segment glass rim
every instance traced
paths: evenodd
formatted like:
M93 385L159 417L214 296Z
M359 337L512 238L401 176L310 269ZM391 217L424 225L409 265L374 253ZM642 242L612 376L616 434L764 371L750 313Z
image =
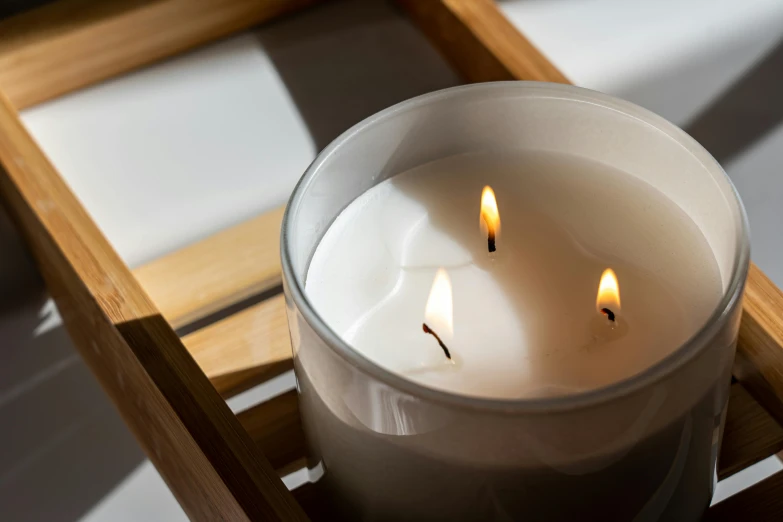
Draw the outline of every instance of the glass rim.
M708 339L722 327L743 291L749 268L750 256L749 227L746 213L736 188L717 160L689 134L662 117L633 103L595 91L570 85L530 81L502 81L457 86L421 95L396 104L363 120L341 134L316 156L294 188L283 217L281 235L282 276L287 292L302 317L330 350L349 364L387 385L409 395L449 407L516 413L528 413L566 411L591 407L629 395L657 382L686 364L709 346ZM515 88L535 96L593 103L609 110L615 110L653 127L686 148L693 157L712 174L722 176L730 188L730 194L720 189L737 207L740 219L736 227L736 248L728 284L720 300L704 324L688 339L660 361L640 372L608 385L578 393L546 397L518 398L493 398L458 394L417 383L378 365L344 341L320 316L306 295L305 286L306 273L300 281L293 267L290 236L291 228L311 182L318 176L321 166L336 152L356 135L397 113L468 92L498 89Z

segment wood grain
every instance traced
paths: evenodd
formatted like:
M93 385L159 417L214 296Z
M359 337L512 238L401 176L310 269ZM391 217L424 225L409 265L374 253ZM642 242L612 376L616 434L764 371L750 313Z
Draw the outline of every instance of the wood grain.
M317 483L306 483L292 491L293 494L299 503L314 522L328 522L345 520L345 517L336 512L332 504L332 498L327 492L323 491L322 485Z
M283 295L278 295L198 331L183 338L183 342L204 372L222 396L226 398L248 389L292 368L292 354L286 319L284 299Z
M783 424L783 361L783 294L758 267L752 264L749 273L743 305L743 314L740 327L736 361L734 367L735 376L742 381L751 393L779 422Z
M783 429L758 402L754 400L742 384L736 383L731 386L730 396L718 466L718 474L719 480L725 478L763 459L783 450Z
M0 22L0 87L18 109L24 108L146 65L311 4L318 0L63 0Z
M259 445L270 462L276 468L282 468L301 459L305 454L305 441L300 421L296 391L292 390L238 414L240 422L250 435L253 440Z
M285 208L281 207L213 235L208 238L137 268L133 273L165 317L174 328L178 328L238 302L246 298L263 292L281 284L281 273L279 244L281 220Z
M780 522L783 511L783 472L779 472L747 489L746 489L711 507L701 522Z
M74 343L185 510L191 520L306 520L305 515L269 464L136 281L22 125L9 100L0 93L0 196L28 243Z
M527 39L508 21L493 0L396 0L403 8L453 67L469 82L512 80L530 80L569 83L566 77Z

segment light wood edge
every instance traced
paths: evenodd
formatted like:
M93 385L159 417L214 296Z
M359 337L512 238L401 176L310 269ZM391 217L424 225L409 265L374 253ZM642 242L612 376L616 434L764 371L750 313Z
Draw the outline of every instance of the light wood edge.
M201 241L153 261L134 270L134 275L170 324L177 329L254 295L262 293L281 284L281 273L279 244L280 230L284 207L280 207L255 218L215 234Z
M0 196L29 245L74 343L191 519L196 520L305 520L306 516L187 351L25 129L7 98L0 93Z
M284 468L290 464L298 461L305 456L305 441L300 420L296 390L292 390L242 412L237 415L242 425L252 438L262 449L274 468Z
M743 304L743 313L740 325L737 352L734 368L734 374L748 389L753 395L778 421L783 424L783 353L783 292L755 265L751 264L748 277Z
M783 450L783 428L749 393L741 383L736 382L731 387L722 444L720 451L718 466L718 478L721 480L743 469Z
M453 67L469 82L512 80L530 80L569 83L567 79L543 54L508 21L493 0L397 0L398 4L403 8Z
M780 522L783 511L783 471L777 473L713 506L709 510L701 522Z
M278 295L184 337L183 342L201 368L221 395L226 398L246 390L292 368L292 353L283 296Z
M314 3L319 0L62 0L0 22L0 86L17 109L22 109L149 64Z

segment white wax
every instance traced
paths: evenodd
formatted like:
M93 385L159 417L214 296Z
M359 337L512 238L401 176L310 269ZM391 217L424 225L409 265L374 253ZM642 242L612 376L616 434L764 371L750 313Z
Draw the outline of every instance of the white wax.
M576 156L523 150L516 153L462 155L423 165L377 185L350 204L330 227L312 257L305 289L317 312L349 345L377 364L424 385L466 395L501 398L516 398L566 394L608 385L642 371L674 351L702 326L717 304L722 293L717 263L704 237L690 218L661 192L628 174ZM453 285L454 336L442 335L454 359L449 362L433 337L422 332L424 311L435 273L444 266ZM620 282L622 336L607 330L594 305L600 275L607 266L614 269ZM479 230L479 199L485 184L494 187L502 224L495 258L488 256L486 238Z

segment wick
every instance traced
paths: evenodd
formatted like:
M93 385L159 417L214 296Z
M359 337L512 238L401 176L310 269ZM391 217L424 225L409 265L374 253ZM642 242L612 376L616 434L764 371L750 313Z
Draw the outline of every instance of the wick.
M451 361L451 356L449 350L437 334L423 322L422 326L424 333L433 335L444 352L445 356Z
M486 217L482 216L487 227L488 232L488 236L487 240L488 244L488 253L492 253L496 251L495 230L486 218Z
M606 308L603 308L599 311L605 315L606 315L609 320L613 322L615 322L615 314L610 309Z

